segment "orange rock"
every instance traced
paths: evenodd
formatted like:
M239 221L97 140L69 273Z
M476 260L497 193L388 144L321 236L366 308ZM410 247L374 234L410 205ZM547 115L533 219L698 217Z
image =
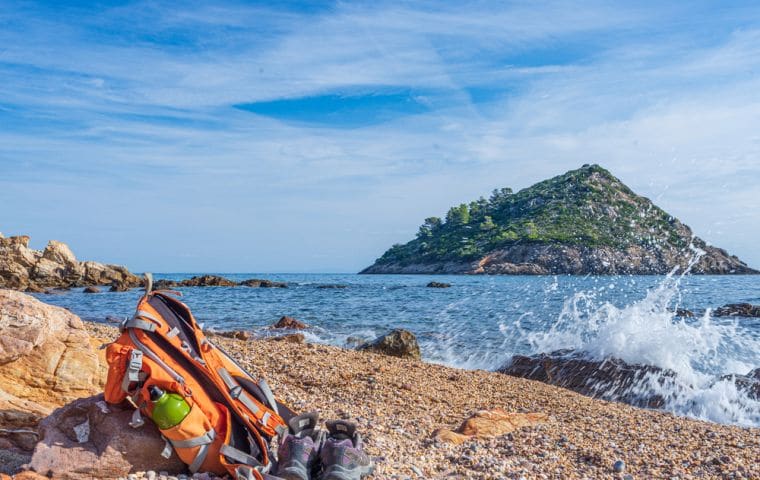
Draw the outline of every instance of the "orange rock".
M495 409L491 410L482 410L465 420L455 432L441 428L432 435L442 441L455 444L460 444L472 438L486 438L504 435L521 428L533 426L548 422L548 415L543 413L520 413L508 412L502 409Z
M45 304L24 293L0 289L0 411L4 411L2 428L25 431L35 429L39 420L47 415L54 409L82 396L88 396L101 391L106 372L106 365L102 364L81 319L65 309ZM31 435L16 435L18 448L31 449L36 439Z
M450 430L444 429L438 429L433 433L433 437L443 442L449 443L457 445L461 444L470 439L471 437L454 432Z
M23 471L13 476L12 479L15 480L48 480L48 477L39 474L33 471ZM11 477L0 477L1 480L5 480L5 478L11 479Z

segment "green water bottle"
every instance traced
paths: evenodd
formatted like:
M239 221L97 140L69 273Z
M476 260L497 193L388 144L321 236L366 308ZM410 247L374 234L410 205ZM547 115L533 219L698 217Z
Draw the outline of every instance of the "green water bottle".
M171 428L181 423L190 411L190 406L181 395L174 393L168 393L152 384L149 388L150 399L153 404L152 417L158 428L163 430Z

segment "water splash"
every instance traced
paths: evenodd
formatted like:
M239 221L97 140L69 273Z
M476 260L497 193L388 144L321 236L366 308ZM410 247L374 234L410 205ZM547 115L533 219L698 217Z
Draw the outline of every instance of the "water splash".
M745 374L760 365L760 340L749 331L745 331L736 319L713 319L709 309L696 319L680 318L676 313L681 301L680 283L699 258L698 253L686 270L678 276L675 270L641 299L622 307L597 299L598 291L579 292L566 299L557 320L546 329L529 331L519 328L519 321L510 328L502 325L502 332L519 332L530 346L529 351L535 353L551 352L566 349L584 353L588 358L598 360L617 358L631 364L651 365L665 370L662 374L650 374L631 387L630 393L658 394L664 399L664 409L674 413L717 422L751 426L760 425L760 401L749 396L745 390L738 389L734 381L726 376L733 374ZM605 391L598 391L599 396L605 396Z

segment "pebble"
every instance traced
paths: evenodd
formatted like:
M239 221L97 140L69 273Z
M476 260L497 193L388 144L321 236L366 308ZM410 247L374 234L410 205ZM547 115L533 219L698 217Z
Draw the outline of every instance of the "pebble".
M617 473L622 473L625 469L625 465L624 461L620 460L618 460L614 463L613 467L613 471Z
M487 371L471 371L330 347L287 344L221 338L218 343L247 370L265 376L277 395L299 412L318 411L322 419L341 418L358 419L367 454L376 460L374 479L466 479L481 480L510 479L597 479L640 480L652 478L760 478L760 465L757 461L758 431L682 418L663 412L634 408L624 404L595 400L563 389ZM553 419L539 428L521 428L510 434L453 445L432 438L432 432L440 428L454 430L476 410L501 408L509 412L545 412ZM109 325L86 323L96 339L108 340L118 334L117 329ZM221 480L212 475L194 475L192 480ZM629 458L621 472L615 470L614 463ZM143 478L158 480L157 471L143 473ZM163 480L170 476L163 471Z

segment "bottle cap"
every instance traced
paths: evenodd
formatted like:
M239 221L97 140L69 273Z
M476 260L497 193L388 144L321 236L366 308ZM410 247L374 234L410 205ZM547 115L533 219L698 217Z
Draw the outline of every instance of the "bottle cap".
M151 401L154 402L158 401L159 398L164 395L164 391L160 388L155 385L151 385L148 389L149 390L150 398Z

